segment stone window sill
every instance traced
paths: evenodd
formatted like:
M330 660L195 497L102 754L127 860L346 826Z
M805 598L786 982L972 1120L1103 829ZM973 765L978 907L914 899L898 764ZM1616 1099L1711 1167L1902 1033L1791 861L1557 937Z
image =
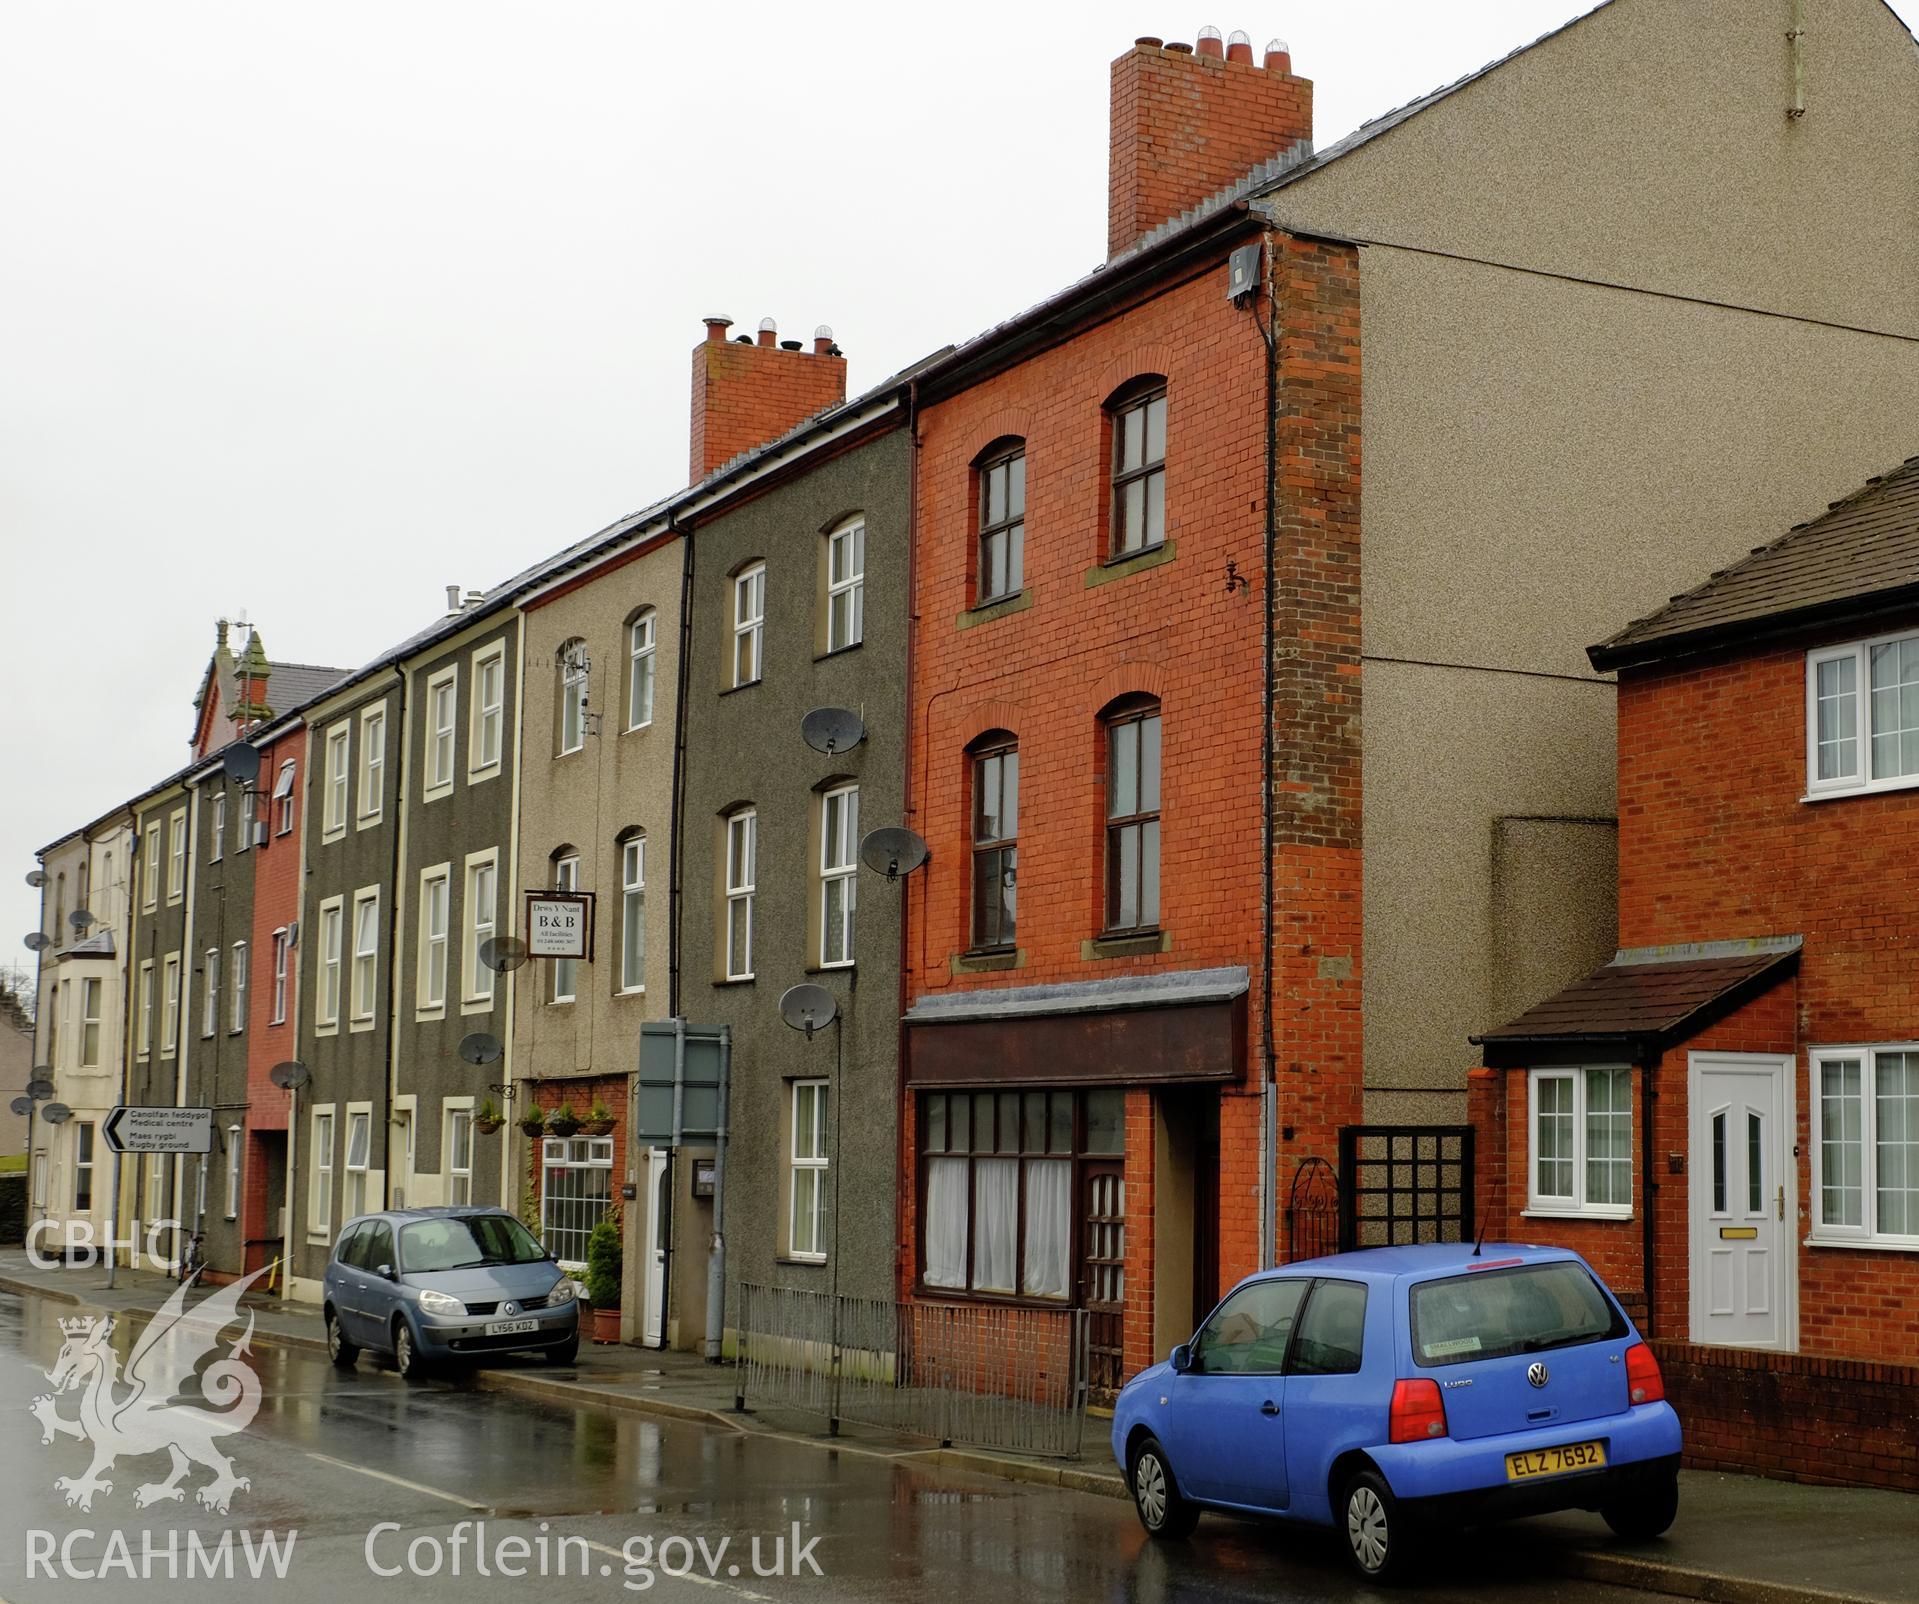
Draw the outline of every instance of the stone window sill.
M1081 953L1083 961L1088 961L1163 953L1171 950L1171 934L1163 929L1102 936L1082 942Z
M1025 949L970 950L950 957L950 972L955 976L970 974L1012 970L1024 967L1027 955Z
M1089 589L1120 580L1170 562L1176 557L1176 543L1169 538L1158 546L1148 550L1109 559L1086 570L1083 577L1084 586Z
M960 612L956 617L956 627L962 631L989 623L1027 609L1033 605L1033 591L1028 587L1011 596Z

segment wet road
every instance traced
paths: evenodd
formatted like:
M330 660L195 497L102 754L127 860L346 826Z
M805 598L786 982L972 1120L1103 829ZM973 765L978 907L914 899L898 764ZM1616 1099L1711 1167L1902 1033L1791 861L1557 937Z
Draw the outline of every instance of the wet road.
M55 1479L84 1477L92 1452L70 1435L43 1446L32 1402L46 1392L73 1306L0 1294L0 1601L273 1597L279 1599L523 1598L535 1590L542 1604L643 1597L714 1604L776 1600L1096 1600L1103 1604L1378 1598L1348 1575L1319 1533L1206 1519L1191 1543L1167 1548L1146 1541L1129 1507L1114 1500L1021 1486L890 1458L678 1422L546 1406L441 1380L409 1386L366 1357L352 1373L336 1373L320 1355L259 1345L250 1355L264 1398L250 1427L218 1444L248 1482L221 1516L193 1500L211 1476L196 1464L181 1481L185 1500L135 1508L137 1489L168 1476L165 1451L121 1460L87 1513L68 1505ZM1644 1596L1541 1575L1493 1534L1442 1561L1420 1597L1438 1604L1474 1599L1601 1604ZM111 1339L123 1362L138 1334L131 1322ZM78 1391L59 1395L60 1417L79 1415ZM279 1543L278 1562L261 1548L268 1533Z

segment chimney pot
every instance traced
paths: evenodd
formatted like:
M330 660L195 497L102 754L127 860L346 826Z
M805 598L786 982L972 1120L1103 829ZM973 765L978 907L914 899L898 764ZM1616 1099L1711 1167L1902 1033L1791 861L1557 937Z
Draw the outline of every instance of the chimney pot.
M1165 50L1171 53L1190 55L1194 54L1194 48L1191 44L1182 42L1174 42L1164 45Z
M1265 48L1263 65L1266 70L1287 74L1291 73L1290 49L1285 40L1275 37L1268 41Z
M831 354L833 348L833 331L829 325L822 323L816 327L814 335L814 354L819 355Z
M1252 48L1249 35L1243 30L1234 30L1227 40L1227 60L1249 64L1252 62Z
M1156 49L1162 48L1164 42L1161 38L1153 36L1139 36L1135 42L1136 47Z
M764 348L771 348L777 343L777 326L775 320L769 316L761 319L758 330L758 345Z
M1208 25L1201 28L1197 37L1197 54L1215 59L1224 59L1225 52L1221 34L1216 27Z
M803 342L796 339L788 339L779 342L779 349L786 351L800 351L803 347Z
M461 601L462 587L457 584L447 584L445 588L448 614L458 613L461 609Z
M709 316L703 320L706 328L706 340L716 343L723 342L726 337L726 332L731 326L731 319L719 316Z

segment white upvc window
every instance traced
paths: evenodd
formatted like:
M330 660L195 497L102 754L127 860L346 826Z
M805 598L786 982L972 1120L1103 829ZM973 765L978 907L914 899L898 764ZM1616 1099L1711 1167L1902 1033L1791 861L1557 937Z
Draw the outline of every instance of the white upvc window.
M450 865L442 864L422 871L421 877L416 1004L421 1011L443 1010L446 993L450 898Z
M242 1127L236 1123L226 1127L227 1139L226 1160L225 1217L230 1220L238 1219L240 1205L243 1164Z
M854 518L828 536L827 650L834 651L859 644L863 637L864 518Z
M584 641L576 638L564 644L559 652L559 669L561 677L558 728L558 753L566 756L584 747L587 725L590 660Z
M1919 633L1907 633L1808 652L1806 693L1807 795L1815 796L1870 792L1919 785Z
M84 1068L94 1068L100 1065L102 1019L103 1015L103 981L95 976L80 981L80 1065Z
M611 1209L613 1200L612 1139L576 1137L570 1139L546 1138L542 1146L541 1229L542 1242L562 1265L584 1265L592 1229Z
M473 1136L473 1111L469 1108L447 1108L446 1115L445 1151L446 1157L445 1200L448 1205L458 1206L472 1203Z
M330 1031L338 1027L342 993L344 926L344 899L336 896L321 903L318 910L319 930L317 963L319 979L315 1010L316 1029Z
M558 1004L569 1004L576 1001L579 963L577 958L566 957L553 960L551 964L549 1001ZM576 854L570 854L554 860L553 890L564 893L578 893L580 882L580 857Z
M1812 1114L1812 1239L1839 1245L1875 1245L1919 1250L1919 1043L1819 1048L1809 1052Z
M1528 1211L1544 1214L1578 1214L1628 1219L1632 1212L1632 1073L1623 1066L1531 1069L1528 1084Z
M732 684L737 687L757 682L762 678L762 643L764 620L766 570L764 563L755 563L736 575L733 582L733 663Z
M845 966L854 963L854 926L857 895L859 794L857 785L847 785L824 793L821 810L821 941L819 961L823 967Z
M181 900L185 890L187 851L187 815L184 809L172 813L169 820L169 855L167 889L167 899L170 904Z
M311 1180L307 1226L309 1237L324 1237L329 1234L334 1177L334 1110L329 1106L314 1109L311 1120L311 1141L309 1171Z
M172 1157L164 1155L148 1155L143 1161L146 1175L147 1209L147 1223L156 1223L167 1218L172 1164Z
M632 731L650 725L653 719L655 676L655 614L649 610L631 621L628 627L629 662L629 699L627 728Z
M756 811L747 807L726 818L725 882L726 920L725 978L731 980L753 978L753 924L756 883Z
M239 827L236 833L236 851L246 852L252 847L255 830L256 806L256 792L250 788L244 787L239 791Z
M290 757L281 764L272 793L275 815L275 830L278 835L290 834L294 821L294 793L298 762Z
M160 1051L163 1057L173 1056L177 1050L180 1001L181 955L176 952L165 956L162 966L162 1003Z
M148 824L144 834L141 875L143 908L150 912L157 908L162 825L157 820Z
M274 930L272 940L273 982L271 1023L277 1025L286 1022L289 996L290 952L290 932L285 926Z
M357 811L358 827L363 828L379 822L383 809L385 748L386 744L386 711L384 705L366 709L361 715L359 780Z
M154 964L151 959L141 962L139 973L138 1013L136 1027L136 1056L146 1058L151 1052L154 1003Z
M203 1013L201 1034L203 1038L214 1037L218 1028L221 953L217 947L205 950L203 961Z
M791 1091L787 1254L794 1259L817 1262L826 1259L826 1190L828 1165L827 1128L829 1091L825 1080L792 1082Z
M72 1211L81 1214L91 1213L94 1204L95 1126L91 1121L74 1121L74 1156L71 1192Z
M232 944L229 987L231 994L231 1007L230 1030L235 1033L243 1031L246 1026L249 971L249 950L246 940Z
M325 739L325 755L323 836L334 839L345 830L348 804L348 767L350 728L348 721L343 719L328 730Z
M377 965L379 945L380 890L377 886L355 891L353 906L353 951L350 984L350 999L352 1019L356 1027L370 1027L373 1019L377 989Z
M475 653L472 663L472 709L469 736L469 775L490 775L499 770L503 754L505 642L496 643Z
M463 1003L467 1012L483 1011L491 1007L494 997L495 971L482 961L481 948L493 938L496 929L498 888L497 848L470 855L465 859L465 940L463 958Z
M223 861L226 826L227 798L224 786L213 794L210 834L210 844L209 861L214 862Z
M622 881L620 987L623 994L645 992L645 903L646 841L644 836L632 836L621 842L621 877Z
M427 699L426 766L424 797L429 800L450 793L455 777L457 701L457 669L450 667L432 676L428 683Z
M344 1160L345 1178L344 1213L348 1217L365 1213L367 1208L372 1117L370 1112L350 1108L347 1113L346 1139Z

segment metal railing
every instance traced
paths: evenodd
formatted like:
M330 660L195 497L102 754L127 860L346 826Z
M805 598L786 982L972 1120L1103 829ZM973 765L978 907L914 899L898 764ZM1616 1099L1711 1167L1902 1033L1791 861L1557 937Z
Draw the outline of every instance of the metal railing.
M736 1327L736 1402L740 1408L790 1408L825 1416L835 1432L843 1420L932 1438L944 1445L961 1443L1075 1458L1083 1446L1087 1366L1087 1316L1084 1310L865 1299L792 1289L741 1284Z

